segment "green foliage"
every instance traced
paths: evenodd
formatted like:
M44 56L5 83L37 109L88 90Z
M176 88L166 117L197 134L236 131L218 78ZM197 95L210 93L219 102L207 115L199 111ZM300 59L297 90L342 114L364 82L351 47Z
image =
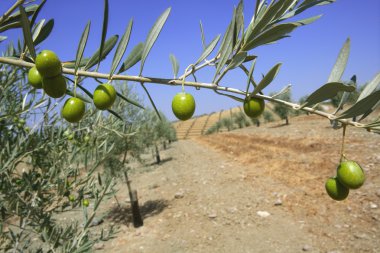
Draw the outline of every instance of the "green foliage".
M263 115L264 120L267 122L273 122L274 120L273 114L268 111L269 110L264 110Z
M276 104L278 103L274 104L274 111L280 118L285 120L287 125L289 122L289 117L291 110L290 108L281 104ZM284 101L291 101L291 94L290 90L287 91L275 97L278 99L280 99Z

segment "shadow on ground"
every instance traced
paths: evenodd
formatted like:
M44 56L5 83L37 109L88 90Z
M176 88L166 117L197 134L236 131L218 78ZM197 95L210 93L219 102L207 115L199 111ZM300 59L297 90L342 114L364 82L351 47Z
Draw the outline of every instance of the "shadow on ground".
M116 223L128 225L128 224L132 223L132 214L130 205L123 205L119 206L115 206L111 209L106 218L108 220ZM140 205L140 212L143 219L154 216L162 212L169 204L169 200L159 199L157 200L151 200L147 201L142 205Z

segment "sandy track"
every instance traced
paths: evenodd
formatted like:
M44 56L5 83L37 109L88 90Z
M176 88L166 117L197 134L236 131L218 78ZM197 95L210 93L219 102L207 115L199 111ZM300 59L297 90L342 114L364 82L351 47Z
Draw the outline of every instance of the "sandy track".
M341 131L331 130L325 120L305 116L296 119L297 123L284 127L278 127L271 125L256 127L189 140L176 142L169 149L162 152L164 164L151 166L143 173L132 174L133 184L138 191L144 217L144 226L135 230L130 224L130 215L127 209L119 211L111 201L104 210L115 209L105 224L112 222L119 224L121 232L117 238L104 243L101 252L304 252L380 252L380 207L373 209L374 205L380 206L380 136L349 128L346 153L350 158L358 161L366 171L367 179L366 183L361 189L351 192L349 198L342 202L331 201L324 191L324 181L334 173L339 156ZM118 199L127 200L127 191L123 187L118 195ZM257 211L266 211L270 213L269 217L264 218L257 215ZM128 204L123 200L123 206L127 208ZM273 205L281 200L281 205Z

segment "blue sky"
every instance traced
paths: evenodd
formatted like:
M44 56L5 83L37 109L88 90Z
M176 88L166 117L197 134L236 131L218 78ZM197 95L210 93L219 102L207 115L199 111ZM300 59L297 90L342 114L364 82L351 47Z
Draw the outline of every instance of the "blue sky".
M265 89L264 93L278 91L290 82L293 86L292 94L295 101L302 96L309 94L325 83L339 51L347 37L351 37L351 52L347 68L342 79L347 81L353 74L357 75L358 83L362 84L371 79L380 71L380 0L337 0L334 4L313 8L301 14L298 19L323 14L322 18L310 25L298 28L291 37L280 41L276 44L254 49L251 53L259 56L254 74L257 80L274 65L279 62L284 63L277 77L271 85ZM168 7L172 7L171 13L163 30L146 62L143 75L167 78L172 78L172 70L169 58L170 53L174 53L180 64L180 75L186 67L197 60L202 51L199 23L202 20L208 44L216 35L224 32L232 16L233 7L238 4L238 0L215 0L211 1L199 0L186 1L176 0L136 1L110 0L110 13L107 37L116 34L122 35L129 20L133 17L134 23L131 39L124 58L137 43L144 41L151 27L160 14ZM98 48L101 34L103 7L103 1L83 0L77 1L68 0L64 1L47 1L44 9L38 18L55 19L55 27L50 37L40 45L40 49L49 49L55 51L63 61L74 59L78 41L87 22L91 20L91 30L85 54L88 58ZM236 101L217 95L213 91L205 89L197 90L187 86L186 91L194 95L197 105L195 115L226 109L240 105ZM171 99L182 88L153 84L146 84L159 110L166 114L169 119L173 120L174 116L171 111ZM224 85L244 89L246 82L244 74L238 70L228 74L220 83ZM246 26L250 20L254 9L255 1L244 1L244 12ZM208 82L212 80L215 68L201 70L197 76L198 81ZM99 71L109 72L113 51L103 63ZM3 33L11 40L21 36L21 30ZM2 13L15 1L1 0L0 11ZM126 72L130 75L137 75L139 70L139 65ZM138 86L136 90L146 102L150 106L145 94ZM98 83L88 81L85 85L92 90ZM2 43L0 49L3 50L6 43Z

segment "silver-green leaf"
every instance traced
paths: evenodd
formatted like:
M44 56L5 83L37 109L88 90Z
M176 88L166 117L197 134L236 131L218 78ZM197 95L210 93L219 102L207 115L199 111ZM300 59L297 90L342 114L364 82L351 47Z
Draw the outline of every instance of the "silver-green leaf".
M380 100L380 89L357 102L351 107L340 115L337 119L351 118L354 117L364 114L369 110L371 110Z
M76 56L75 65L74 69L76 73L80 65L83 55L87 42L90 30L91 22L89 21L85 27L85 28L82 34L80 41L78 45Z
M99 50L100 53L99 53L96 70L98 69L102 60L103 51L104 45L106 38L108 26L108 25L109 5L108 0L104 0L104 5L103 22L102 29L101 42Z
M34 40L34 45L36 46L45 40L50 34L51 33L54 26L54 19L50 19L41 29L41 30L38 35Z
M380 85L380 72L369 82L361 93L357 101L357 102L363 99L374 92Z
M119 74L129 69L141 60L143 50L144 46L144 43L141 42L135 46L130 53L127 58L122 65L119 70L118 73Z
M172 8L167 8L161 15L157 20L151 29L144 44L144 48L142 53L140 71L139 75L141 75L143 70L144 65L147 57L150 51L158 37L170 13L171 9Z
M315 91L307 98L305 103L300 107L302 108L308 106L314 105L315 104L332 98L337 95L338 92L341 91L351 92L355 90L355 87L353 86L344 85L343 83L339 82L330 82L332 83L327 83Z
M20 19L22 27L24 39L26 44L33 59L35 59L36 55L35 46L34 48L33 40L30 28L30 23L24 8L21 4L19 7L20 11Z
M220 35L217 35L210 43L204 50L202 54L199 58L194 65L196 65L198 64L208 57L215 48L220 38Z
M339 54L335 64L332 70L328 79L328 82L339 82L343 74L347 64L350 51L350 39L348 38L345 42Z
M120 62L126 50L127 46L129 42L130 36L132 29L133 24L133 20L131 19L122 38L121 39L116 50L112 63L110 74L110 76L112 76Z
M283 63L279 63L272 67L271 69L264 77L260 82L255 88L251 94L251 96L258 94L261 91L271 83L277 75L282 64Z
M97 50L93 55L88 62L85 67L85 70L87 70L94 66L98 63L99 59L103 60L110 52L114 47L116 44L118 40L118 35L114 35L108 39L104 44L104 49L100 58L100 49Z
M172 66L174 77L174 79L176 79L178 74L179 68L179 64L174 54L170 54L170 56L169 56Z

